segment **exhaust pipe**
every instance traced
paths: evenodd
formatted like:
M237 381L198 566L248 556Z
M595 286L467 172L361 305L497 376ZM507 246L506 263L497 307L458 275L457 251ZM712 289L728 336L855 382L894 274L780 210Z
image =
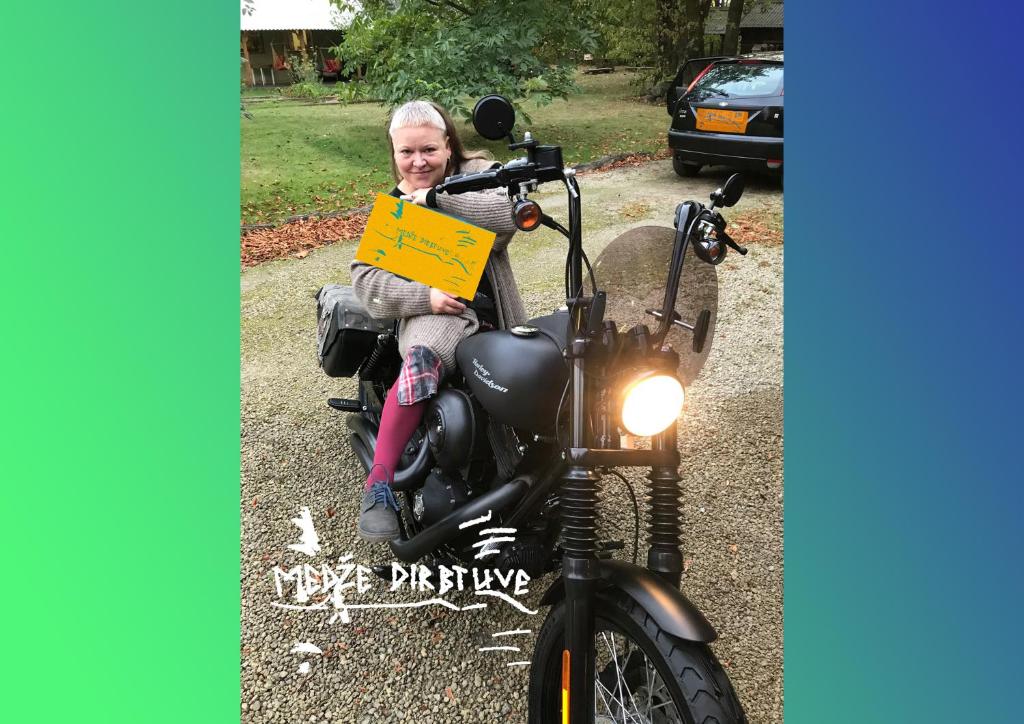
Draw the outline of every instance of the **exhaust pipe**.
M459 526L465 522L485 515L489 512L499 513L522 498L529 487L527 478L516 478L467 503L408 540L394 539L389 544L396 558L405 562L415 562L438 547L459 536L462 532Z

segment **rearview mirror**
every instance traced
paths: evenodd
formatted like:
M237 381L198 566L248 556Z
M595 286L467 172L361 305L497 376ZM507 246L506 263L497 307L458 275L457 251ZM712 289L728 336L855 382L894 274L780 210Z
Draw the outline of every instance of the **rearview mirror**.
M480 99L476 104L473 111L473 125L479 135L489 140L497 140L510 136L515 120L515 111L510 101L505 97L498 95L489 95Z
M745 187L745 183L741 174L733 174L729 178L723 188L720 188L711 194L711 199L716 206L726 207L730 207L736 204L743 194Z

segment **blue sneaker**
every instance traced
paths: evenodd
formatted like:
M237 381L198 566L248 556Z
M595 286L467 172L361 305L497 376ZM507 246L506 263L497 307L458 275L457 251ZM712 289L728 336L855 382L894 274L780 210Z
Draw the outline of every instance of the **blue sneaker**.
M392 540L401 536L397 514L398 510L398 504L389 485L385 482L376 482L364 493L358 525L358 533L365 540L373 542L384 542Z

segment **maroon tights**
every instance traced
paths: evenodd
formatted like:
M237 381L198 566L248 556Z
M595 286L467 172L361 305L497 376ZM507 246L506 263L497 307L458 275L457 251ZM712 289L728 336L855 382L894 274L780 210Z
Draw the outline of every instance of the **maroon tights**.
M368 490L374 482L381 481L392 483L396 467L400 459L402 452L422 418L428 400L422 400L410 406L398 405L397 382L387 394L381 417L373 463L364 487Z

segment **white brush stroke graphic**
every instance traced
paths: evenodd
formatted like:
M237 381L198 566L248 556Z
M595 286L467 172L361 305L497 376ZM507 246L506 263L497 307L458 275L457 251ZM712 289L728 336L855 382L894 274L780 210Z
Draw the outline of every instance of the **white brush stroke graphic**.
M297 551L309 556L315 556L320 552L319 537L315 529L309 508L304 505L300 510L300 514L298 518L292 518L291 520L302 532L299 543L287 545L289 549Z
M529 615L535 615L539 612L536 610L531 610L527 608L518 601L504 593L500 591L486 590L476 591L476 595L491 596L499 598L505 601L518 610Z
M478 518L469 520L464 522L459 525L460 530L483 523L490 522L492 515L492 511L490 509L485 515Z

